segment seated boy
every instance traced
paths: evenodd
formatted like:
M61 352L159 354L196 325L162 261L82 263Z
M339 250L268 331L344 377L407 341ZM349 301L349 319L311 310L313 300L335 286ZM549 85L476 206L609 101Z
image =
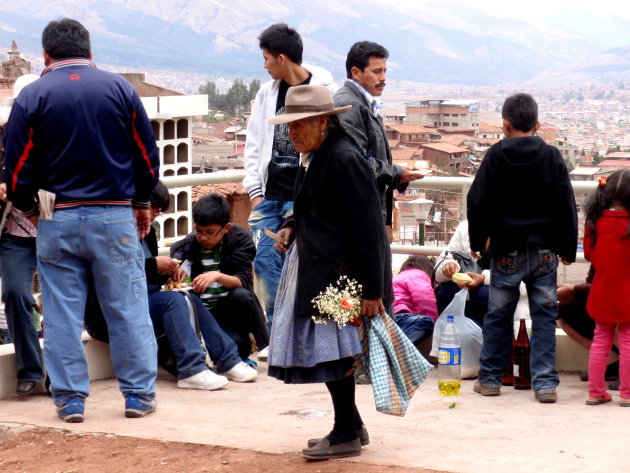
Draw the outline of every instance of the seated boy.
M265 349L269 342L269 334L262 309L253 291L252 263L256 253L255 245L248 231L230 223L230 209L227 200L218 194L208 194L194 204L192 211L194 232L171 246L171 257L182 261L181 267L191 277L193 290L210 310L223 330L236 342L240 357L247 362L252 351L252 346L249 336L251 332L259 350Z
M484 158L469 192L467 201L471 253L475 258L485 248L489 237L492 250L488 312L483 321L483 343L480 358L479 378L473 387L475 391L485 396L499 396L503 376L512 345L513 329L513 314L519 298L519 286L522 280L526 285L532 325L531 350L531 363L532 385L537 401L544 403L555 403L557 398L556 388L560 380L555 366L556 356L555 330L557 313L556 274L559 256L565 265L575 261L577 242L577 218L575 201L567 168L558 150L533 134L539 129L537 104L529 94L517 94L507 98L502 108L503 128L505 138L491 147Z
M247 382L255 380L257 376L256 371L242 362L235 343L219 326L215 319L197 297L190 297L190 305L185 294L181 292L160 290L170 277L180 282L184 277L176 262L167 256L158 256L158 244L155 230L152 225L150 232L141 242L144 255L144 261L147 284L149 310L158 344L158 362L160 366L178 378L177 387L185 389L216 390L226 385L228 381ZM93 288L90 288L86 310L85 323L88 332L93 338L109 343L108 329ZM158 182L151 196L151 222L169 207L170 198L168 189L162 182ZM216 374L209 370L206 361L206 355L201 345L200 335L211 359L223 376ZM195 311L199 334L197 334L191 322L191 310Z

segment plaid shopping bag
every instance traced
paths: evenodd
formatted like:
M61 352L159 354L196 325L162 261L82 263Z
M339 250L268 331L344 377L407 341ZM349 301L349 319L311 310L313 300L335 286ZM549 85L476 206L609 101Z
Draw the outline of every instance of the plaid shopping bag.
M387 414L399 416L404 416L411 398L417 389L424 381L433 367L420 353L408 338L388 315L361 319L360 332L366 371L372 382L377 411Z

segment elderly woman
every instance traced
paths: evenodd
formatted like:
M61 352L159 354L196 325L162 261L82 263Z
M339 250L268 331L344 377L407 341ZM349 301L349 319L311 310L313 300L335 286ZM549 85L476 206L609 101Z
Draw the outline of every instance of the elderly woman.
M361 315L369 317L381 314L393 301L391 282L391 258L374 175L360 147L342 128L336 115L350 110L350 106L334 108L331 94L325 86L297 86L289 89L286 97L285 114L270 118L269 122L275 124L288 123L290 139L301 156L301 163L296 182L294 213L279 232L283 242L276 242L276 250L288 252L281 280L270 344L269 375L288 383L306 383L325 382L331 395L334 409L334 427L326 437L310 440L303 454L306 459L320 460L360 455L362 446L370 442L356 405L353 369L354 356L362 352L357 327L350 325L339 327L332 319L323 324L315 324L311 316L318 315L312 301L320 292L337 282L340 276L346 276L362 285Z

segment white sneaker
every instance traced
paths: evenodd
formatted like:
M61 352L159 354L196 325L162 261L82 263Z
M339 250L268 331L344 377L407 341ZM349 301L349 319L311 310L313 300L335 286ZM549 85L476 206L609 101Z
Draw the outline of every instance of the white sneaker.
M266 347L258 353L258 357L257 357L259 361L266 361L268 358L269 351L269 347L268 346Z
M212 390L217 390L228 384L228 379L224 376L218 375L209 370L205 370L185 379L178 380L177 385L178 388L187 389Z
M223 373L228 379L233 381L243 383L253 381L257 378L257 371L249 366L245 362L240 362L229 370Z

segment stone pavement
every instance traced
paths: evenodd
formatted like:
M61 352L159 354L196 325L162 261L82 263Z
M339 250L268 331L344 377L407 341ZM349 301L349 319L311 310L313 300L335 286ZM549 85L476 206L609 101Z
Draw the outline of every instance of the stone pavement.
M630 410L618 406L618 392L613 392L613 403L594 407L586 406L587 386L574 374L562 374L558 403L543 405L534 400L533 392L504 387L500 397L486 398L472 392L473 380L464 380L459 396L443 397L439 395L435 376L434 372L414 397L406 416L401 418L384 415L375 411L371 385L357 385L358 404L371 437L371 444L363 450L363 455L349 460L357 462L357 472L363 463L417 467L457 473L542 473L630 471L625 445L630 435ZM115 381L111 379L92 382L86 409L86 421L82 424L67 424L57 418L50 397L36 394L24 402L13 398L0 400L0 420L6 422L174 441L190 442L276 453L295 452L304 448L307 439L328 433L333 421L329 396L324 384L287 385L266 376L266 363L260 363L258 382L247 384L230 383L224 390L209 392L177 389L173 378L163 373L158 382L159 410L143 419L126 419L123 415L123 402Z

